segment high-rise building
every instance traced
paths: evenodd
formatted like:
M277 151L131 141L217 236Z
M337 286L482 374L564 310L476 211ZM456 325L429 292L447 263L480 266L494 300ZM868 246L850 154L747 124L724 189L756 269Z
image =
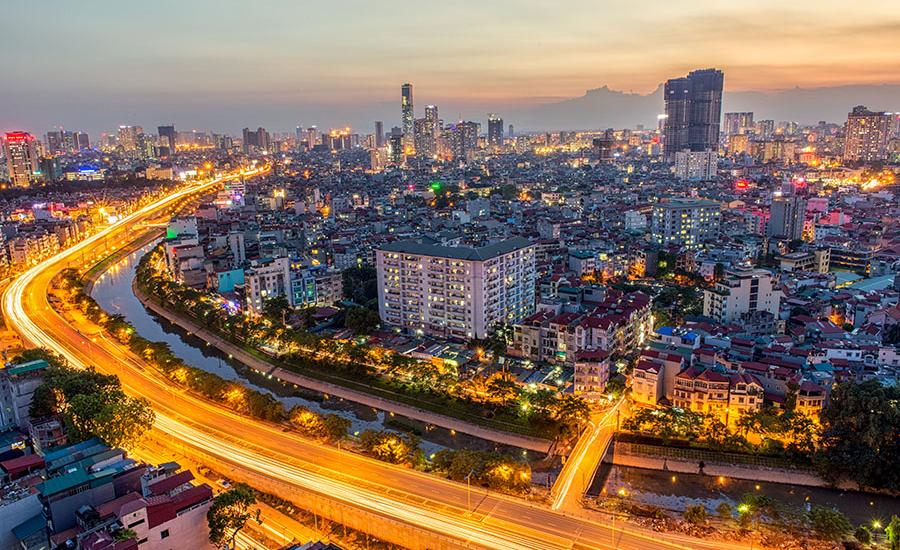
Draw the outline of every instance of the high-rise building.
M88 133L83 132L73 132L74 142L74 146L76 151L90 149L90 142Z
M849 114L845 128L845 137L843 157L845 161L854 162L874 162L884 160L887 156L887 145L891 127L891 116L884 112L873 112L862 106L855 106Z
M302 125L298 125L295 129L295 149L298 153L303 151L303 142L305 138L305 132L302 127Z
M717 238L719 234L721 218L720 203L709 200L681 197L675 197L654 204L652 210L652 224L651 235L654 243L661 246L677 245L692 249L699 248L703 242Z
M797 196L784 196L778 195L773 199L769 220L766 227L766 236L795 240L802 238L807 206L807 202L804 198Z
M515 137L514 129L514 125L512 124L511 123L508 127L508 137L511 139Z
M404 149L402 128L397 127L393 127L389 139L389 161L392 165L399 166L404 163Z
M717 166L718 156L716 151L710 150L704 151L677 151L675 154L675 177L682 180L705 181L714 180L717 174Z
M733 112L724 114L723 132L726 136L730 136L740 134L744 134L753 129L754 123L754 116L753 112Z
M468 156L474 152L477 146L477 141L479 130L479 123L471 121L461 121L446 127L444 134L449 149L454 158L466 160Z
M609 129L604 132L602 136L593 139L592 143L597 157L600 163L608 163L613 161L613 151L615 143L614 135L612 130Z
M139 126L133 126L123 125L118 128L116 140L119 147L126 153L137 152L141 145L139 136L143 135L143 129Z
M165 148L165 151L160 151L161 155L173 155L176 151L176 132L174 124L168 124L170 125L159 126L158 128L159 144L161 148Z
M413 146L414 142L414 117L413 94L412 84L406 83L401 86L401 123L404 145Z
M429 158L435 156L435 142L433 133L426 118L419 118L415 120L414 128L415 140L414 144L416 157Z
M307 141L308 147L311 151L318 143L318 131L316 126L313 126L307 129Z
M761 137L765 139L771 138L775 132L775 120L761 120L756 123L756 133Z
M375 121L375 137L374 135L375 143L375 147L380 148L384 146L385 138L384 130L383 121Z
M435 105L427 105L425 108L425 114L426 126L432 138L435 142L435 150L437 141L440 137L441 129L441 124L438 113L438 107Z
M464 340L486 337L493 327L505 324L515 325L534 311L535 296L535 245L523 237L515 238L478 248L440 246L412 240L398 241L384 245L375 251L378 286L379 312L383 322L419 334Z
M495 114L488 114L488 143L490 147L502 147L504 139L503 132L503 119Z
M62 130L52 130L47 132L46 137L47 152L50 154L57 154L64 151L64 139Z
M36 179L36 173L38 169L38 159L36 141L32 134L22 131L6 132L3 142L9 178L13 187L29 187Z
M779 314L780 294L776 287L776 281L771 272L761 269L737 269L726 273L724 279L716 284L715 290L704 290L704 316L712 318L721 323L740 321L745 315L763 311L767 312L775 316Z
M665 85L665 102L666 114L664 134L664 144L666 160L670 162L674 161L676 151L686 150L695 151L716 150L718 145L724 75L720 70L706 69L691 72L685 77L668 80Z

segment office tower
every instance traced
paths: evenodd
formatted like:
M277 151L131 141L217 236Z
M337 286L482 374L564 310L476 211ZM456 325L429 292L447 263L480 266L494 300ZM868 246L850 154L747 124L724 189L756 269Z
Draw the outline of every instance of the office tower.
M47 131L46 138L47 152L50 154L57 154L63 152L63 132L60 130Z
M139 126L132 126L122 125L124 126L119 126L116 138L117 145L125 152L134 152L138 151L140 144L138 136L143 135L143 129Z
M165 148L167 156L176 153L176 132L175 127L173 124L158 126L159 146Z
M302 127L302 125L298 125L295 129L295 151L302 152L303 148L302 144L305 138L305 132Z
M718 156L716 151L710 150L704 151L677 151L675 154L675 177L682 180L705 181L715 179L717 172L717 164Z
M463 340L486 337L494 326L518 323L534 311L535 293L535 245L523 237L515 237L504 241L478 248L441 246L412 240L396 241L382 246L375 251L380 316L384 323L403 328L412 333Z
M393 127L389 139L389 160L392 165L399 166L403 164L404 160L404 149L402 128L397 127Z
M454 158L466 160L468 156L474 152L477 146L477 141L479 130L479 124L471 121L462 121L448 126L445 130L444 134L446 138L448 147Z
M441 122L438 113L438 109L436 105L427 105L425 108L425 114L426 126L432 138L435 142L439 139L441 131ZM435 148L436 150L436 143Z
M795 240L802 238L806 211L807 207L807 202L804 198L796 196L782 196L780 194L773 199L770 211L770 217L766 229L766 235L771 237Z
M765 139L769 138L773 136L775 132L775 120L761 120L756 123L756 133L761 137Z
M498 148L503 146L504 137L503 136L503 119L495 114L488 114L488 142L489 146Z
M384 132L383 121L375 121L375 147L380 148L384 146Z
M721 323L729 323L739 321L747 315L757 312L764 311L776 316L779 314L780 294L777 290L777 281L770 272L763 269L735 269L726 272L724 280L717 282L714 290L704 290L704 316L712 318Z
M38 170L38 159L36 142L34 136L27 132L21 131L14 131L5 133L4 147L9 177L12 187L28 187L37 180L35 174Z
M717 238L719 233L721 215L719 203L709 200L681 197L676 197L661 201L653 205L651 233L653 243L662 246L677 245L692 249L699 248L703 242Z
M308 147L311 151L318 143L318 131L316 126L313 126L307 129L307 139Z
M414 118L413 91L411 83L404 83L401 88L401 123L404 145L412 146L414 141Z
M74 132L74 146L76 151L90 149L90 144L89 135L84 132Z
M674 161L675 152L686 150L695 151L716 150L718 145L721 105L724 76L720 70L706 69L691 72L686 77L671 79L666 82L664 92L666 113L664 135L664 144L666 160L670 162Z
M613 151L615 143L614 135L612 130L609 129L604 132L602 136L593 139L592 143L595 151L595 155L601 164L612 162L613 158Z
M753 129L754 120L754 116L753 112L732 112L724 114L724 135L729 136L747 133L748 131Z
M509 139L513 139L515 136L514 129L514 125L512 124L511 123L508 127L508 135Z
M866 163L884 160L887 156L887 146L891 123L891 116L884 112L873 112L862 106L855 106L849 114L845 127L845 137L843 157L844 161Z
M433 132L427 119L423 118L417 118L414 124L414 131L415 139L414 143L415 153L417 157L426 158L434 157L436 150L436 145Z

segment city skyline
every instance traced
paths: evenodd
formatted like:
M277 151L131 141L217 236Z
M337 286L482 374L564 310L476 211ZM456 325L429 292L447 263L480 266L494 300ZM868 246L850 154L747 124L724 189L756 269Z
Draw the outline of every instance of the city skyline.
M5 30L9 53L0 63L3 73L16 75L16 85L0 90L0 99L8 108L4 128L83 127L92 133L121 124L175 123L183 127L224 130L285 119L285 131L299 123L341 126L384 117L372 111L395 103L399 83L413 82L421 104L438 104L449 117L522 109L575 97L600 86L641 94L651 93L665 80L699 67L718 67L729 75L725 92L900 83L900 19L885 18L874 24L866 15L836 2L798 4L791 8L760 9L746 15L740 7L705 6L700 2L679 3L679 7L658 4L637 14L620 5L581 5L562 11L553 6L501 3L483 7L460 3L410 12L395 2L374 7L349 1L335 9L272 3L266 11L235 5L226 10L213 10L203 1L142 13L133 7L102 3L73 10L20 4L9 7L17 26ZM102 51L104 63L91 62Z

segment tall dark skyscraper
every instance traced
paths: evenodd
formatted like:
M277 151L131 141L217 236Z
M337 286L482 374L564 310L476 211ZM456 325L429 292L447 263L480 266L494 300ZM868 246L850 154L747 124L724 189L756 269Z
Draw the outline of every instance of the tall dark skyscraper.
M714 69L707 69L690 72L686 77L671 79L666 82L664 94L666 115L664 133L665 159L670 162L674 160L675 153L686 149L692 151L716 150L718 145L724 75L721 71Z
M384 139L385 135L384 132L383 121L375 121L375 144L376 148L381 148L384 144Z
M159 145L167 148L167 154L174 154L176 150L176 131L174 125L158 126L158 134L160 142Z
M413 94L412 84L406 83L401 86L401 124L403 140L405 146L412 146L414 138L414 117Z
M503 143L503 119L495 114L488 114L488 144L492 147L502 147Z

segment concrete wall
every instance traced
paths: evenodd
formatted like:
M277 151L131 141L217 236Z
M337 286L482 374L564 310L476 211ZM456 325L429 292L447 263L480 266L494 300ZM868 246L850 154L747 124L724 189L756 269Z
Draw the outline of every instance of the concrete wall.
M695 459L640 453L634 452L629 443L615 442L610 453L605 457L604 461L611 461L615 465L681 473L699 474L699 460L704 460L704 474L714 477L723 476L731 478L821 487L831 486L809 470L781 468L752 464L732 464L710 460L706 457Z

